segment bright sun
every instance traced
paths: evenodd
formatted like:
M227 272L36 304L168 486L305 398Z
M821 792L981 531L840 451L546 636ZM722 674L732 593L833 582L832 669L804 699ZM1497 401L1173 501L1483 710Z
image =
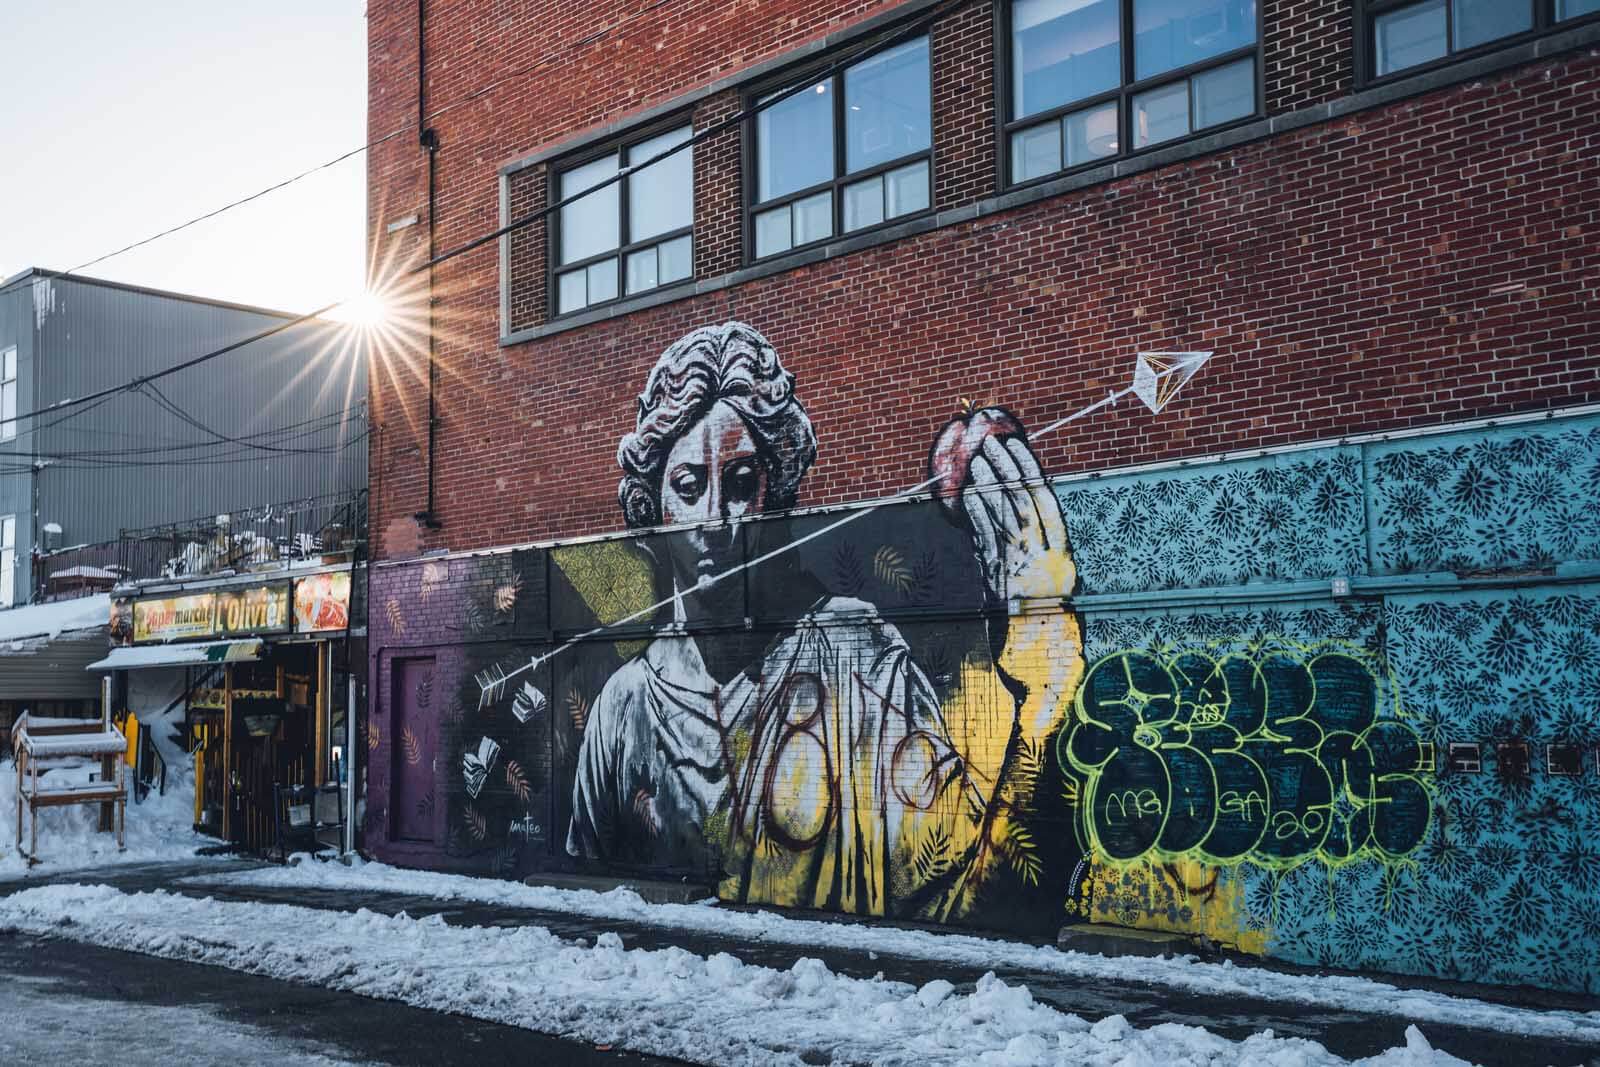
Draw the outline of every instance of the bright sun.
M377 328L385 323L389 317L389 308L382 296L371 291L364 291L328 313L329 318L344 322L367 329Z

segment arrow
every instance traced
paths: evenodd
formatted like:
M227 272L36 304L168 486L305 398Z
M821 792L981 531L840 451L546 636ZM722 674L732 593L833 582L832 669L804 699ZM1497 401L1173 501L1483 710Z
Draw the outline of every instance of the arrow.
M1033 442L1074 421L1115 403L1133 393L1159 416L1181 389L1215 353L1208 351L1183 352L1138 352L1131 384L1061 418L1029 436ZM679 592L617 620L578 634L542 656L534 656L524 665L508 672L495 664L474 676L480 690L479 711L501 699L509 682L578 644L603 634L607 630L646 618L682 597ZM906 489L846 515L794 540L717 574L703 576L696 588L708 588L741 572L753 568L894 503L902 502L933 486L940 479L936 475Z

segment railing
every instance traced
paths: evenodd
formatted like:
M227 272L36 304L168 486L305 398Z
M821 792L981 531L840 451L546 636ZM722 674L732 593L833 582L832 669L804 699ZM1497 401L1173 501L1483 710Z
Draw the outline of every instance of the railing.
M34 602L56 601L102 593L122 582L164 578L192 577L231 571L245 571L349 549L367 536L367 490L305 499L143 528L123 530L117 540L76 546L34 556Z

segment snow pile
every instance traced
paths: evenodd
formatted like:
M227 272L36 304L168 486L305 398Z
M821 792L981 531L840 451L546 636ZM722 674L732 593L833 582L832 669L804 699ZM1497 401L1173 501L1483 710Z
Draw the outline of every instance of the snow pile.
M53 638L63 632L92 629L109 626L110 600L109 595L101 595L35 605L0 611L0 643L16 642L30 638ZM6 649L0 644L0 653Z
M37 845L40 863L31 870L43 877L82 867L193 858L198 845L218 843L193 832L193 787L180 771L176 776L170 771L165 796L152 791L141 804L127 803L125 819L126 851L118 852L115 833L98 833L99 804L76 804L40 810ZM28 875L28 861L17 851L17 772L10 760L0 766L0 880ZM82 767L51 770L47 777L62 783L87 783L99 764L87 761ZM22 847L27 848L31 817L24 808L22 816Z
M365 863L347 866L304 862L298 866L233 873L220 879L194 878L188 883L368 890L560 912L802 947L819 945L984 968L1032 970L1078 978L1139 982L1206 994L1229 995L1394 1016L1414 1021L1472 1027L1535 1037L1565 1038L1600 1043L1600 1012L1537 1011L1423 990L1408 990L1370 979L1346 976L1292 974L1185 958L1108 957L975 936L795 918L764 912L735 912L707 905L650 904L626 889L603 893L566 890Z
M602 934L594 945L561 939L542 928L458 928L432 918L322 911L294 906L197 900L161 891L129 895L105 886L54 885L26 890L0 900L0 927L314 984L603 1044L719 1065L870 1063L884 1067L982 1064L994 1067L1189 1064L1319 1067L1346 1063L1313 1042L1261 1033L1238 1043L1190 1026L1166 1024L1140 1030L1118 1015L1092 1023L1035 1002L1028 990L986 975L971 994L958 994L942 979L923 986L834 975L820 960L803 959L784 971L744 964L729 954L701 957L681 949L628 950L614 933ZM1459 1067L1462 1061L1433 1050L1413 1027L1406 1046L1362 1062L1373 1067Z

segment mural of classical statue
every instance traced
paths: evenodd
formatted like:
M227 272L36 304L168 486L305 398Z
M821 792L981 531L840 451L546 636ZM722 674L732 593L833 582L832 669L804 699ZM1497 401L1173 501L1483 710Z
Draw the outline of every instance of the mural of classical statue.
M621 864L720 872L725 898L942 920L965 914L999 865L1036 781L1037 755L1062 721L1083 672L1082 643L1076 617L1063 606L1076 578L1061 510L1015 417L996 407L969 413L947 426L930 451L930 476L945 513L969 538L983 586L989 613L991 655L967 655L942 699L902 634L866 600L829 594L797 567L793 553L756 562L749 579L797 621L778 632L692 626L693 619L740 617L743 586L721 577L780 545L788 524L770 521L749 526L758 542L746 555L739 521L792 508L818 449L814 428L776 351L755 328L731 322L691 331L662 353L639 398L636 427L619 444L620 502L629 529L672 528L651 550L682 632L662 632L611 675L594 702L578 759L567 847L570 854Z

